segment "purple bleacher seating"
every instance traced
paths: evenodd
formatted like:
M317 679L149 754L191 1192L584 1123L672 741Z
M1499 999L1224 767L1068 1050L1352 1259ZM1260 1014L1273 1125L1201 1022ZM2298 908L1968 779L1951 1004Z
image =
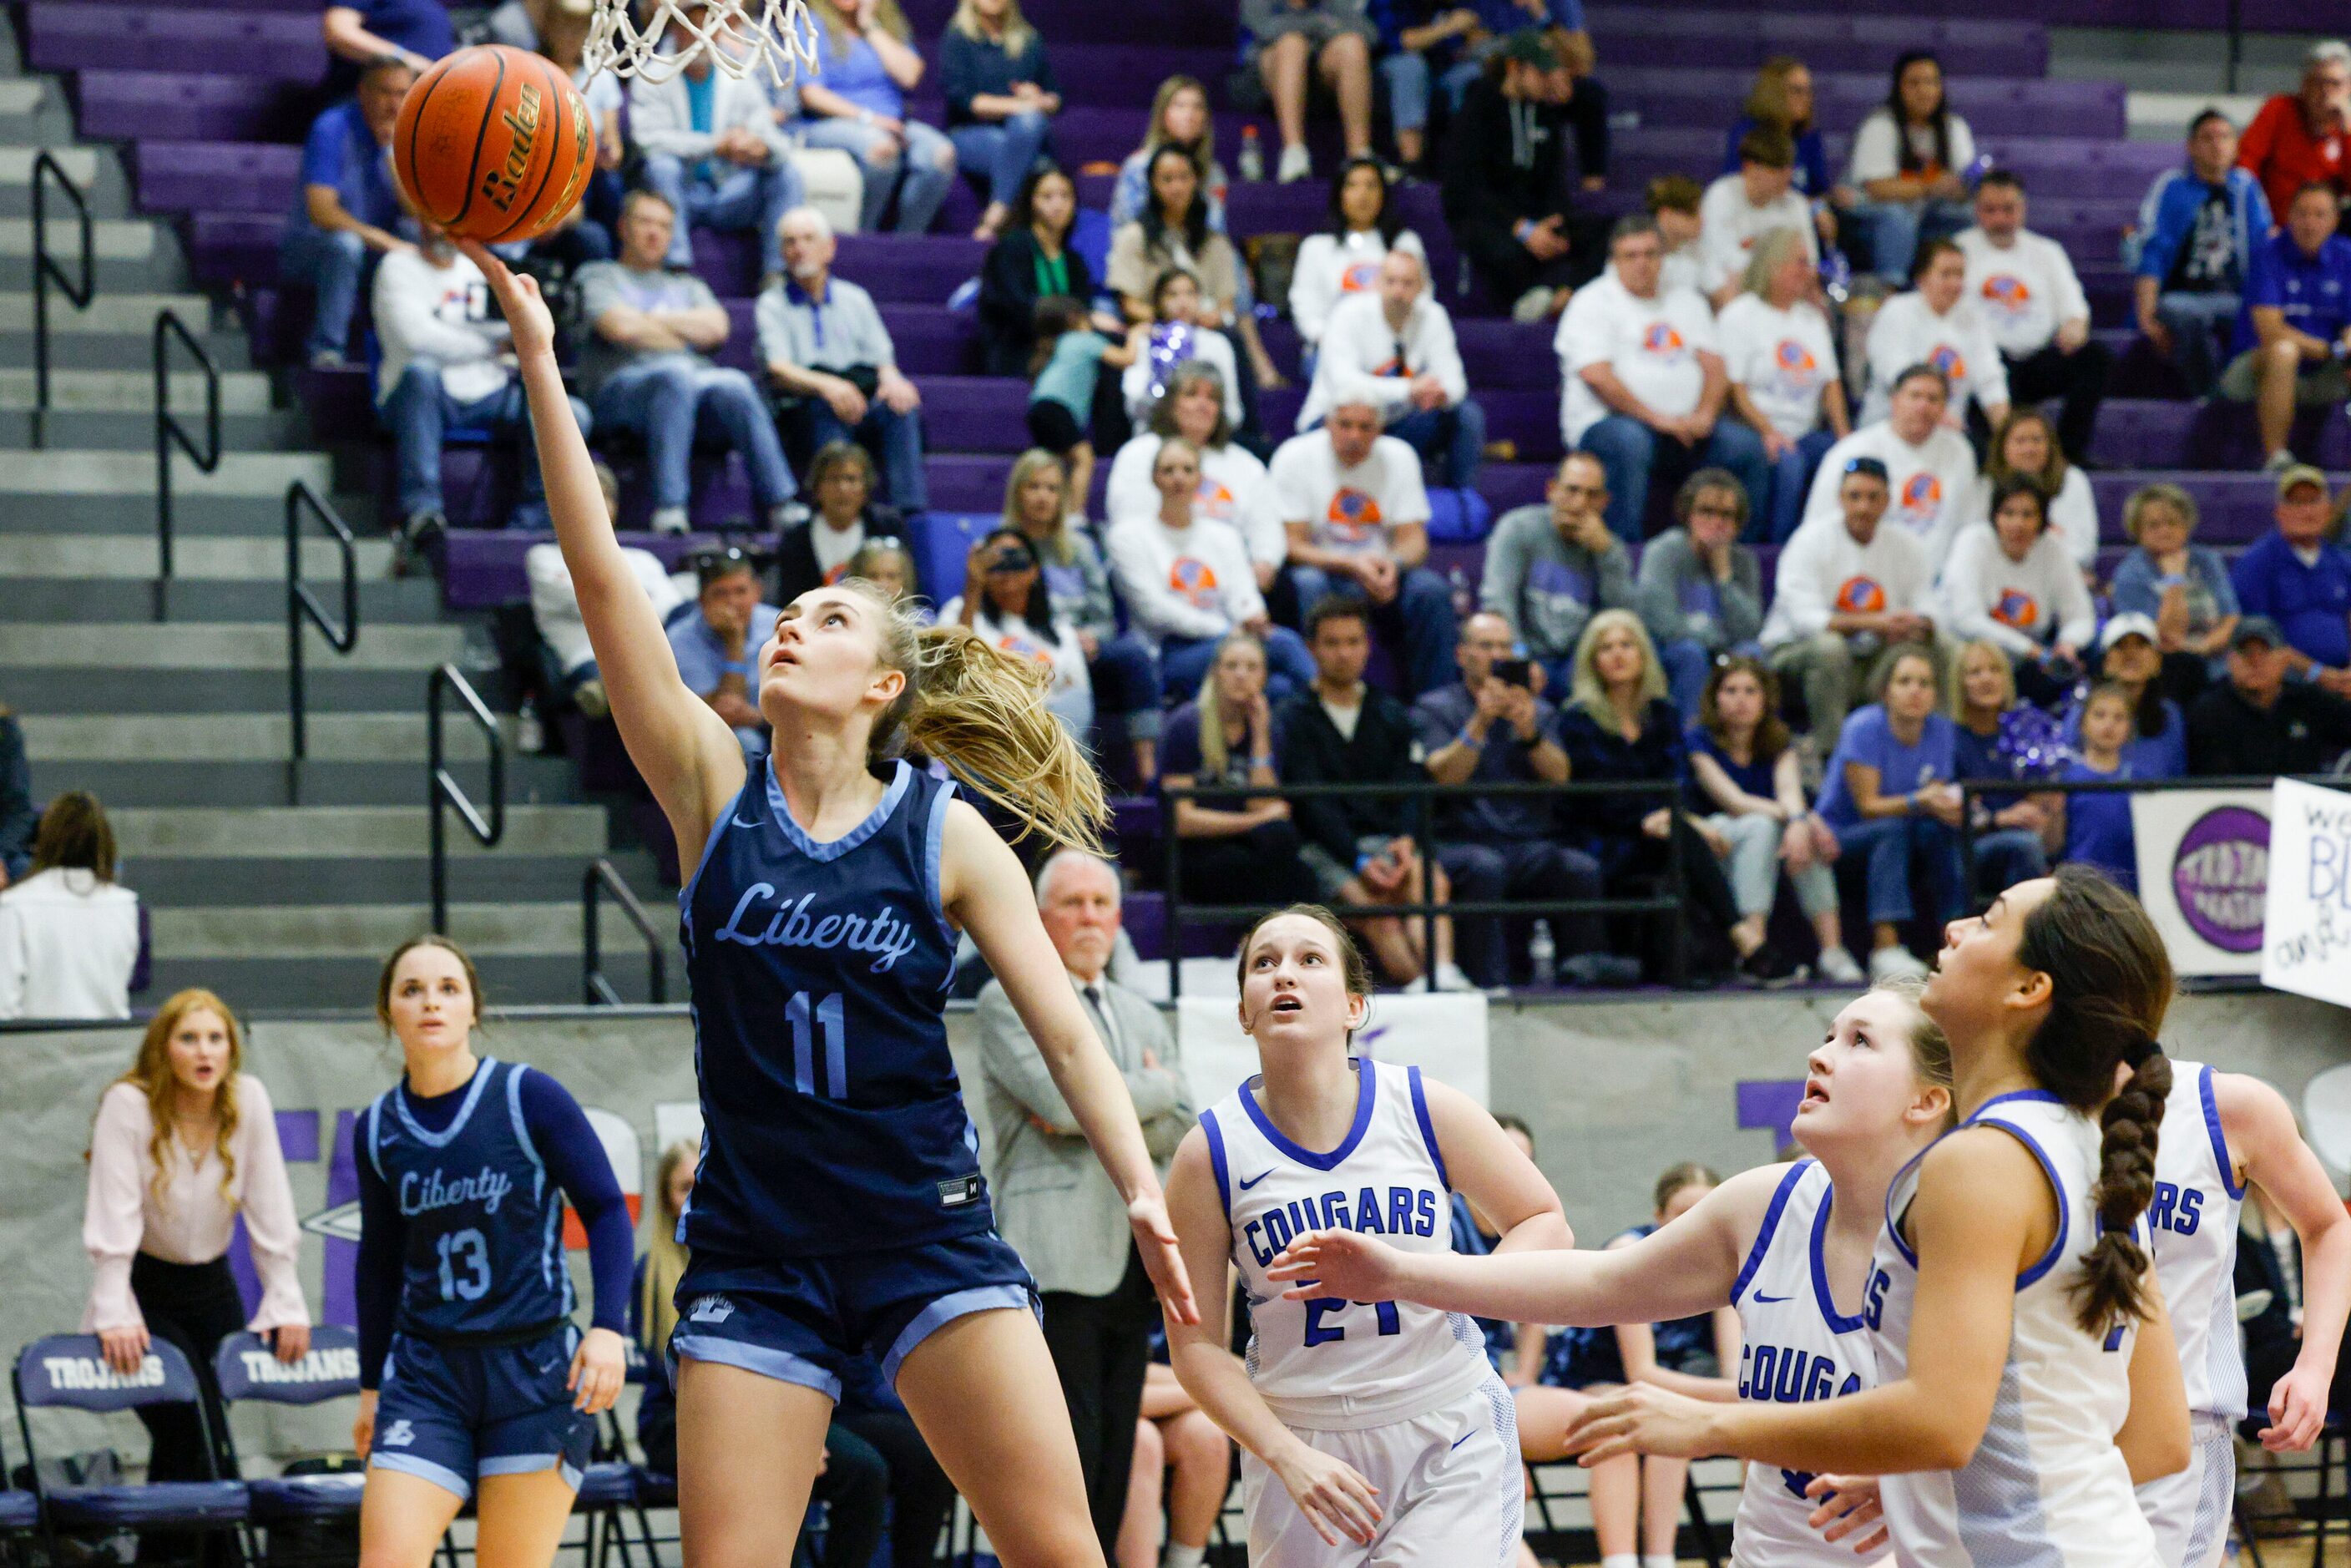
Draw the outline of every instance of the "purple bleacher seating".
M2126 133L2124 84L1967 74L1981 68L1974 58L1948 58L1948 89L1952 104L1972 125L1990 130L2029 125L2037 135L2121 138ZM1753 80L1751 68L1712 69L1688 65L1643 67L1611 61L1604 71L1613 113L1636 116L1636 124L1669 127L1729 123L1729 107L1742 101ZM1885 99L1888 82L1884 71L1846 72L1814 69L1816 120L1825 129L1848 132ZM1717 168L1726 131L1717 131L1718 147L1704 169Z
M1602 62L1639 66L1678 65L1751 68L1801 39L1803 56L1816 69L1884 72L1906 49L1932 49L1947 59L1965 59L1980 74L2038 76L2047 68L2048 42L2044 28L2032 23L1938 19L1922 16L1784 15L1766 12L1650 6L1594 5L1587 8L1587 20Z
M139 204L149 212L232 212L280 214L290 212L299 188L302 150L297 145L250 142L155 141L141 141L136 166Z
M232 68L240 74L300 81L313 81L324 75L328 61L316 11L224 10L209 6L183 7L83 3L79 0L32 0L24 8L30 65L44 70L113 69L169 70L194 64Z
M1161 39L1180 39L1188 44L1217 47L1229 61L1236 33L1236 8L1229 0L1156 0L1149 5L1055 3L1051 0L1030 0L1025 14L1040 27L1056 58L1057 73L1066 79L1070 69L1058 59L1062 49L1078 42L1151 45L1157 54ZM907 0L904 7L918 37L936 39L955 9L955 0Z
M554 542L554 534L453 528L448 537L444 591L444 601L451 610L477 611L528 602L529 586L523 561L533 545ZM648 550L674 570L688 553L716 542L709 536L622 532L618 536L621 545Z
M78 80L80 133L90 138L131 140L171 139L192 141L298 141L307 132L310 105L301 86L266 77L150 70L83 70Z
M2259 465L2262 456L2252 405L2216 400L2204 403L2149 399L2109 399L2102 407L2091 456L2105 467L2121 469L2187 467L2208 469L2250 469ZM2294 450L2329 469L2351 467L2351 429L2337 408L2304 410L2291 442Z
M980 241L938 235L857 235L841 236L835 271L866 288L879 303L943 304L958 285L978 275L988 247Z

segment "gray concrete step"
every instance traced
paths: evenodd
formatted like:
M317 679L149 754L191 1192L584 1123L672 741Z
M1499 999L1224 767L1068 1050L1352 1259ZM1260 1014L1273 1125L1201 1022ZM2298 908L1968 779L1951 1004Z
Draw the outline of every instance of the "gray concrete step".
M193 334L216 336L225 343L241 340L241 336L215 327L215 308L208 296L193 291L120 291L100 289L87 308L78 308L53 290L51 298L51 331L75 337L121 337L138 340L143 349L159 311L172 308ZM30 335L35 319L34 301L29 285L0 289L0 344L5 344L17 334Z
M68 507L0 498L0 579L82 579L152 582L158 565L153 500L119 504L115 528L66 532L72 518L91 509L93 503L78 499ZM285 570L282 503L245 501L212 507L201 502L176 508L174 574L190 586L210 580L282 584ZM340 555L330 541L314 535L304 538L301 556L304 574L322 582L340 573ZM361 580L375 583L389 580L392 547L381 538L361 538L356 547ZM230 510L242 519L238 538L206 535ZM355 528L362 526L339 500L338 507ZM43 519L53 519L56 527L44 531Z
M68 365L84 369L131 371L145 376L152 374L152 312L144 322L121 329L65 333L52 317L52 368ZM251 363L249 340L239 332L206 330L200 318L183 318L217 369L225 374L249 371ZM0 329L0 366L28 370L37 363L37 341L27 311L25 328ZM173 382L201 386L201 377L184 346L174 340L171 351ZM52 293L53 308L63 302L63 296Z
M153 906L311 905L329 898L341 905L421 905L429 896L429 871L423 856L358 859L338 855L269 859L192 857L146 858L126 862L123 879ZM584 869L593 856L502 854L454 859L449 865L450 896L465 903L509 898L538 905L578 902ZM665 935L675 923L675 889L659 884L651 859L641 851L606 852ZM626 946L642 946L632 930L621 919Z
M32 399L27 395L24 411L0 411L0 453L37 448L36 427L44 428L48 445L152 453L156 423L152 412L124 413L52 412L43 425L29 410ZM291 409L244 413L223 413L221 423L223 445L229 450L261 450L301 444L302 416ZM187 428L201 441L204 428L200 413L183 416Z
M152 486L156 462L151 447L114 454L83 452L83 455L116 455L147 471L152 486L143 494L9 495L0 490L0 544L12 536L123 535L154 537L159 502ZM194 465L174 451L172 458L174 537L183 541L197 538L273 537L282 552L285 483L250 494L189 494L183 481L195 474ZM320 489L350 528L364 538L381 533L375 497ZM102 566L89 575L114 575Z
M26 715L22 726L27 756L37 765L65 761L132 763L169 759L173 765L246 762L257 758L283 758L290 753L290 723L284 714L123 716L86 714ZM306 728L312 762L353 763L413 762L427 755L427 720L419 710L313 715ZM469 723L445 732L449 755L468 759L484 756L487 743Z
M93 274L99 292L138 292L183 286L188 274L178 240L166 227L148 220L99 219L92 225ZM0 289L30 289L34 277L32 225L29 217L0 217ZM78 269L78 236L70 222L57 225L51 235L51 253L72 276Z
M289 961L215 957L188 960L158 956L150 989L138 1002L151 1006L182 988L197 985L215 989L246 1014L371 1009L382 957L393 944L387 943L380 954L358 957L313 957ZM580 955L520 956L478 954L477 966L494 1019L499 1008L522 1004L576 1003L583 1000ZM626 1000L643 1001L648 995L642 946L608 948L605 970ZM673 959L668 973L669 998L674 1003L685 999L683 965ZM420 903L406 935L421 934L427 923Z
M127 859L247 858L278 860L336 857L357 859L414 859L428 850L428 821L423 806L279 809L127 809L110 814L121 853ZM607 849L606 815L601 808L578 805L510 807L502 842L496 849L484 850L458 825L451 831L452 854L469 859L549 856L593 857Z
M264 959L275 963L336 958L372 959L376 962L424 925L425 899L420 895L414 906L326 904L299 907L253 904L152 909L154 949L180 960ZM475 955L576 957L581 947L581 914L576 901L568 903L451 902L449 933Z
M48 407L53 413L69 412L152 414L156 405L153 379L150 370L88 369L81 356L61 337L50 377ZM220 402L224 414L265 413L274 409L270 380L259 371L241 371L222 375ZM30 410L36 406L37 374L32 367L0 368L0 411ZM173 411L183 415L202 415L205 407L205 388L202 378L173 374L171 391ZM69 443L53 443L62 449L71 450Z
M157 474L153 454L53 447L40 454L37 461L0 465L0 505L16 497L152 497L157 493ZM322 453L225 452L213 473L204 473L183 459L173 478L174 496L281 501L288 484L299 477L324 494L332 486L331 463Z
M253 626L226 623L169 624L133 632L117 624L69 623L32 626L0 624L0 668L30 669L61 666L138 668L147 670L235 672L286 669L288 655L283 634ZM460 625L364 627L352 653L337 655L312 628L308 632L312 660L331 660L347 670L425 669L459 657L465 646L465 630Z
M44 793L70 789L87 789L109 806L173 807L396 806L412 804L426 799L426 754L420 745L413 758L353 761L307 761L298 770L285 759L285 750L236 760L207 760L193 766L160 746L141 760L67 759L35 764L36 787ZM561 757L508 757L506 782L509 804L565 804L580 800L578 768Z
M98 622L152 624L156 620L153 584L138 580L59 577L7 579L5 594L9 619L22 622ZM281 546L275 576L239 580L193 579L173 582L166 592L166 619L174 624L214 622L261 624L281 637L286 601ZM360 597L361 631L381 625L437 623L443 619L438 585L427 577L361 580ZM314 591L337 615L340 612L340 578L322 575L310 580Z
M248 670L225 673L204 669L159 669L111 666L0 667L10 706L26 714L222 714L285 713L288 681L282 670ZM306 681L307 702L312 715L422 708L428 674L421 668L348 670L328 661L309 666ZM276 636L282 651L282 632Z
M92 145L40 147L0 141L0 216L29 217L32 211L32 171L38 152L47 151L82 193L95 220L118 220L132 215L132 192L120 164L111 150ZM78 244L70 232L75 222L71 201L60 193L53 180L48 182L48 212L53 224L62 217L68 228L68 247Z

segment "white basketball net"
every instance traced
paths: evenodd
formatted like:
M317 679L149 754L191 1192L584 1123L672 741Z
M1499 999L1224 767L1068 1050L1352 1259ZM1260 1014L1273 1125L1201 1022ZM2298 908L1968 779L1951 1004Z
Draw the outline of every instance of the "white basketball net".
M804 0L660 0L640 27L634 16L638 0L595 0L596 8L582 56L586 75L592 77L605 68L655 83L672 80L698 55L706 54L718 68L738 78L762 69L778 90L792 85L801 68L816 69L820 32ZM668 47L673 25L687 37L680 47ZM702 10L698 25L685 15L689 8Z

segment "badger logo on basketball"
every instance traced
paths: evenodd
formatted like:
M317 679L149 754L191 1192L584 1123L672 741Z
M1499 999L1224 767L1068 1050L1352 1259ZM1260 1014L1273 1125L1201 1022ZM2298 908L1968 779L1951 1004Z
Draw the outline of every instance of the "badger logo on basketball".
M2039 620L2037 601L2031 595L2020 590L2009 589L2002 591L1989 612L1996 622L2020 631L2029 631L2036 625Z
M1213 569L1206 562L1195 558L1184 557L1176 559L1170 568L1169 588L1196 608L1212 609L1217 605L1219 585Z
M525 82L520 89L517 103L500 118L512 135L506 161L485 175L481 194L502 213L510 210L528 168L538 133L540 95L536 86Z
M1887 604L1887 598L1881 585L1868 576L1857 575L1845 580L1838 589L1834 601L1836 612L1856 614L1884 612Z

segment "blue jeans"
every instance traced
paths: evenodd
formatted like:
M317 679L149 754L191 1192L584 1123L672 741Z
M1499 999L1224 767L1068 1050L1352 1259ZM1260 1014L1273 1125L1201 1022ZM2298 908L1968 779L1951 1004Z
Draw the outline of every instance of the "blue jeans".
M1432 74L1445 92L1452 108L1458 111L1467 88L1482 74L1482 64L1473 60L1458 60L1435 74L1426 55L1401 49L1379 60L1376 68L1388 91L1392 128L1399 132L1423 130L1427 123L1431 99Z
M346 231L321 231L302 222L287 227L281 243L280 271L287 279L308 285L314 292L314 317L306 347L306 359L324 354L343 355L347 349L363 274L368 263L368 248L356 234Z
M1483 408L1472 398L1465 398L1459 404L1434 410L1416 410L1387 425L1384 433L1405 441L1425 458L1440 465L1445 485L1455 489L1474 489L1484 457L1487 422Z
M1868 917L1874 923L1905 924L1915 916L1913 870L1925 883L1930 903L1929 913L1940 922L1957 918L1963 906L1963 875L1957 831L1930 817L1879 818L1834 829L1844 858L1859 858L1865 864Z
M1651 477L1662 443L1651 427L1625 414L1610 414L1593 424L1583 434L1577 447L1598 457L1606 474L1610 496L1605 517L1611 530L1630 545L1640 542ZM1688 468L1713 465L1729 470L1748 494L1750 516L1761 509L1769 493L1768 470L1760 434L1741 422L1728 417L1719 419L1708 439L1687 452ZM1679 456L1680 443L1672 443Z
M948 192L957 163L954 147L944 133L926 124L907 119L899 150L885 159L876 159L873 149L891 133L852 119L831 117L804 120L798 125L807 147L844 151L858 162L864 180L860 227L868 232L877 231L894 189L899 204L894 231L901 234L926 233Z
M694 265L690 230L696 224L718 230L755 232L760 236L762 273L774 274L783 271L778 225L784 214L805 202L804 182L788 159L772 156L767 164L749 168L719 161L715 180L706 180L695 173L682 159L667 154L649 154L643 160L642 183L669 201L678 216L666 265L678 269Z
M1657 653L1667 679L1670 698L1685 720L1696 721L1704 687L1712 667L1712 655L1704 645L1691 638L1674 638L1657 644ZM1552 688L1563 692L1571 687Z
M453 424L517 434L521 444L522 492L516 520L526 526L543 526L544 484L527 403L518 381L510 380L506 387L481 399L462 402L446 392L438 365L429 360L412 360L380 408L380 417L396 439L398 506L402 517L444 510L441 462L445 428ZM569 400L584 439L592 428L590 410L574 396Z
M1748 535L1750 541L1784 545L1801 523L1811 484L1823 456L1837 439L1832 430L1823 425L1805 435L1775 463L1767 463L1771 477L1771 498L1768 510L1759 507L1751 514Z
M1449 841L1438 833L1437 858L1452 883L1454 899L1466 902L1598 900L1604 895L1599 863L1586 852L1546 838L1499 843ZM1533 917L1489 916L1459 918L1461 967L1481 985L1513 984ZM1607 950L1606 935L1600 916L1589 914L1548 915L1559 956ZM1531 979L1537 985L1553 984L1553 975L1537 974Z
M1976 888L1999 892L2015 884L2048 874L2047 853L2038 832L2028 828L2005 828L1977 834L1973 841Z
M1131 632L1100 643L1088 670L1101 720L1117 719L1123 735L1130 740L1156 739L1162 726L1162 686L1157 663L1149 646Z
M967 173L985 172L988 182L988 201L1010 206L1030 167L1046 150L1051 123L1046 115L1031 110L999 122L963 124L947 131L961 167Z
M594 423L604 429L633 432L644 441L653 475L656 507L684 507L691 498L690 461L696 431L705 422L724 434L728 444L743 455L754 497L763 511L793 497L796 486L768 412L758 392L744 372L674 357L623 369L610 377L593 399Z
M1302 638L1289 627L1270 625L1262 636L1267 656L1267 693L1270 700L1277 703L1291 695L1312 687L1317 669ZM1214 662L1220 638L1195 639L1171 636L1163 640L1158 655L1164 692L1167 698L1188 701L1196 697Z
M1914 202L1883 202L1862 200L1845 214L1867 237L1872 270L1880 277L1906 285L1922 237L1948 237L1970 226L1975 221L1969 203L1931 200Z
M1454 652L1457 639L1457 620L1449 585L1444 578L1425 566L1400 571L1397 596L1387 603L1370 605L1374 630L1403 645L1405 671L1412 697L1448 685L1458 678ZM1331 574L1316 568L1294 564L1289 567L1302 614L1310 612L1317 601L1331 593L1359 600L1366 596L1353 579Z
M803 398L797 416L810 454L837 440L853 441L878 458L883 476L883 498L902 512L910 513L927 509L927 483L924 465L924 437L920 409L901 415L889 408L877 397L869 399L866 415L854 428L843 423L821 397Z
M2233 293L2194 293L2168 292L2158 296L2157 319L2173 333L2174 343L2170 357L2186 380L2192 398L2210 393L2225 361L2215 336L2226 340L2240 308L2241 297Z

